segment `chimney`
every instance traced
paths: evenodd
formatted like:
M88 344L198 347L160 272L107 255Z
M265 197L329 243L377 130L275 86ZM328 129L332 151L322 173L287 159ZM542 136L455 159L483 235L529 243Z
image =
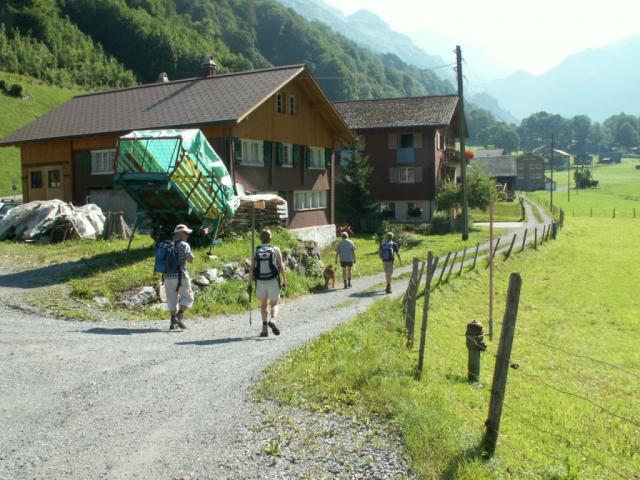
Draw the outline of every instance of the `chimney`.
M216 72L217 65L212 55L207 55L204 60L201 66L202 66L203 70L203 74L206 78L207 77L215 76Z
M158 77L157 82L158 83L166 83L170 81L166 72L161 72Z

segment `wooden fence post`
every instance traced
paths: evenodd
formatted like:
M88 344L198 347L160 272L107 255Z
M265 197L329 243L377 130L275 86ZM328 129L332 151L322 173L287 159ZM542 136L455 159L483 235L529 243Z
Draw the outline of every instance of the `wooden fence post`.
M467 374L468 381L479 383L480 381L480 366L481 352L486 351L486 346L483 341L484 335L483 326L479 321L474 320L467 324L465 333L466 341L466 346L468 351Z
M495 256L498 251L498 250L501 240L502 237L499 237L496 242L492 255L495 259Z
M460 268L458 272L458 276L462 276L461 275L463 271L464 263L466 255L467 247L465 246L463 250L462 259L461 258Z
M433 253L429 250L427 258L427 271L424 295L424 302L421 329L419 348L418 366L416 372L416 378L421 380L423 371L425 351L427 336L428 319L430 304L430 294L432 278L435 272L433 257Z
M474 270L476 266L477 258L479 250L480 244L481 243L477 243L476 247L475 252L473 263L471 267L471 270Z
M450 258L451 254L451 252L449 252L442 267L437 284L436 285L436 286L440 284L441 282Z
M537 249L538 239L537 229L537 225L534 229L534 249L538 250Z
M445 283L448 283L450 277L455 264L455 261L457 257L457 252L455 252L450 264L450 267L447 276L445 280Z
M526 244L528 230L529 229L525 228L523 236L523 239L521 248L521 252L523 252L525 248Z
M616 210L614 206L613 211L613 215L612 219L613 217L615 220L616 216Z
M553 220L551 224L548 225L545 241L548 241L549 239L553 224L554 222L555 224L555 220Z
M508 250L506 253L505 258L505 260L509 259L510 256L515 243L517 238L517 233L514 233L512 241Z
M496 242L495 246L491 252L491 246L489 246L489 254L486 268L489 268L490 262L494 259L498 249L501 239L501 237L499 237Z
M405 320L407 332L407 348L412 348L413 344L415 317L416 302L418 286L417 284L419 275L420 261L418 258L413 258L413 267L411 279L407 288L406 296L407 295Z
M495 365L490 400L488 418L485 424L486 428L482 443L485 457L491 458L495 453L499 432L501 416L510 364L510 359L515 331L522 280L520 274L513 272L510 277L506 305Z
M432 263L431 270L433 271L431 272L432 280L435 275L440 258L441 257L435 257L435 258Z
M542 235L541 236L540 240L540 244L544 243L545 239L546 231L547 226L546 225L546 223L543 227Z

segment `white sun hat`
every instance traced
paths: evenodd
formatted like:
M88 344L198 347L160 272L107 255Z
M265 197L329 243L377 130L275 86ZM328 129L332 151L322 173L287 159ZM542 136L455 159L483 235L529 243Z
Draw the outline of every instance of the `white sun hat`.
M188 228L187 226L183 224L180 224L176 226L173 233L176 234L180 232L185 232L186 234L190 234L194 231L193 230Z

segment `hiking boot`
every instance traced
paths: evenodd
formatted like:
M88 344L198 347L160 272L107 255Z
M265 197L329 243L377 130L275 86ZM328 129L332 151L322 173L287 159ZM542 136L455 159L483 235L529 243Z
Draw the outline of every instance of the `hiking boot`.
M347 289L348 288L348 284L345 280L344 285L344 289Z
M388 284L385 290L386 295L387 294L391 294L392 293L391 288L390 284L389 286Z
M187 327L183 319L183 312L179 312L176 316L175 318L175 322L177 326L181 329L187 329Z
M268 337L269 335L268 325L267 324L263 324L262 326L262 330L259 336L262 337Z
M173 314L171 317L170 324L169 330L175 330L177 326L177 323L176 318Z
M351 280L349 280L348 283L348 288L352 288Z
M268 325L271 329L275 336L276 334L276 336L280 335L280 331L274 321L272 321L268 323Z

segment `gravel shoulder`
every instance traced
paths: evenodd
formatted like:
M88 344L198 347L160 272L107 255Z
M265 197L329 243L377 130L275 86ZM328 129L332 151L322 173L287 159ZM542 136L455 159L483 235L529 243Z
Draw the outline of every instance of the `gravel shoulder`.
M0 309L0 365L0 388L3 400L0 405L0 479L104 478L187 479L330 478L406 478L411 476L402 454L401 441L378 425L364 425L330 414L314 414L269 404L256 404L251 398L250 387L266 365L370 307L375 300L389 297L380 292L381 274L355 280L353 290L337 290L284 302L280 317L282 336L258 339L259 314L254 311L252 327L247 313L216 318L190 320L187 332L168 332L168 320L139 323L108 320L100 323L62 321L29 310ZM27 284L0 288L0 297L16 305ZM395 281L394 296L403 291L406 280ZM403 267L396 274L405 273L410 267Z

